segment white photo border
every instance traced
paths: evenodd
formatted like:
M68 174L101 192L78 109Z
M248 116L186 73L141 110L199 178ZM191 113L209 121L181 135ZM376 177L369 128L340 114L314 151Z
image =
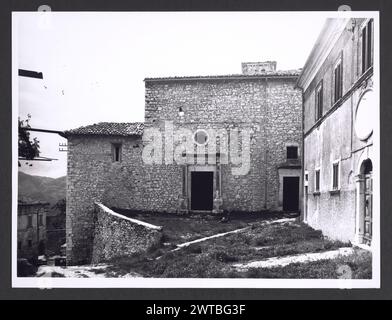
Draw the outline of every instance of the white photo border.
M12 19L12 146L12 233L12 288L19 288L283 288L335 288L339 289L362 288L380 288L380 176L380 121L376 122L373 139L376 158L374 164L373 190L374 208L373 224L374 232L372 242L372 279L262 279L246 278L242 279L188 278L59 278L17 277L17 208L18 186L18 129L19 100L18 93L18 19L27 14L43 14L34 12L12 12ZM254 11L254 13L279 16L290 15L304 16L315 15L323 19L328 18L374 18L374 23L374 90L378 106L377 117L380 120L380 38L379 11L300 11L262 12ZM231 15L241 14L241 12L224 12L224 14ZM44 14L58 14L58 12L45 12ZM59 14L71 14L74 12L62 12ZM213 12L218 15L223 12Z

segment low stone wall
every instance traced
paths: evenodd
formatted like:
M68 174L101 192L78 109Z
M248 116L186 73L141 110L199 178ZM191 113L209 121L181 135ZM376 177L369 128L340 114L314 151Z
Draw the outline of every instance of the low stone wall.
M107 261L113 258L139 253L145 252L159 243L162 236L162 227L150 224L134 219L132 219L117 213L100 203L95 203L96 211L96 217L92 257L92 263L97 263Z

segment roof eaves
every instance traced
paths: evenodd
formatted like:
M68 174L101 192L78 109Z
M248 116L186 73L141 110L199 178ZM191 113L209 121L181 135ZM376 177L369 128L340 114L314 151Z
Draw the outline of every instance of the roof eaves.
M188 81L211 80L234 80L257 79L280 78L298 78L300 74L299 69L297 72L289 73L276 73L257 75L239 75L205 76L200 76L168 77L146 78L143 80L146 82L175 81Z

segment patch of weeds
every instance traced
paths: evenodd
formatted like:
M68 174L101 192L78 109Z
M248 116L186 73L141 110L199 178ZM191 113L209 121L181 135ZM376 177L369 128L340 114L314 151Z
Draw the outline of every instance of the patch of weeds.
M147 257L145 258L156 259L158 257L162 256L165 252L165 251L161 249L157 249L159 250L156 250L153 252Z
M267 246L265 245L270 244L274 241L274 237L270 236L267 236L263 237L257 237L249 241L250 243L251 244L255 246Z
M191 277L202 278L221 277L223 276L222 271L223 267L222 263L217 261L206 254L202 254L191 257L184 257L181 259L174 259L170 265L169 264L162 274L163 277L174 278Z
M214 259L220 262L226 263L237 262L238 260L239 259L235 256L231 255L224 251L215 251L217 252L213 252L213 254L212 254Z
M198 254L202 253L202 247L199 245L190 245L182 249L183 250L186 252L194 254Z
M58 278L57 277L61 278L65 278L65 275L64 274L53 271L51 274L51 278L52 277Z

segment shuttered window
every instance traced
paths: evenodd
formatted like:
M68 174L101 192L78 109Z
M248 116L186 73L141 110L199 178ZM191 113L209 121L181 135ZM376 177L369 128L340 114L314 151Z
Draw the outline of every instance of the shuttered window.
M340 60L335 67L334 72L334 102L336 102L342 97L343 85L343 75L342 64L342 60Z
M333 164L333 175L332 188L333 190L337 190L339 187L339 162Z
M320 190L320 170L316 170L315 173L315 192L319 192Z
M315 111L316 117L316 121L322 117L323 113L323 82L321 81L317 87L316 90L316 104L315 102L316 108L316 113Z
M372 66L373 62L372 46L373 42L373 19L372 19L368 21L368 22L362 30L362 48L361 52L362 54L361 58L362 62L362 74L368 69Z

